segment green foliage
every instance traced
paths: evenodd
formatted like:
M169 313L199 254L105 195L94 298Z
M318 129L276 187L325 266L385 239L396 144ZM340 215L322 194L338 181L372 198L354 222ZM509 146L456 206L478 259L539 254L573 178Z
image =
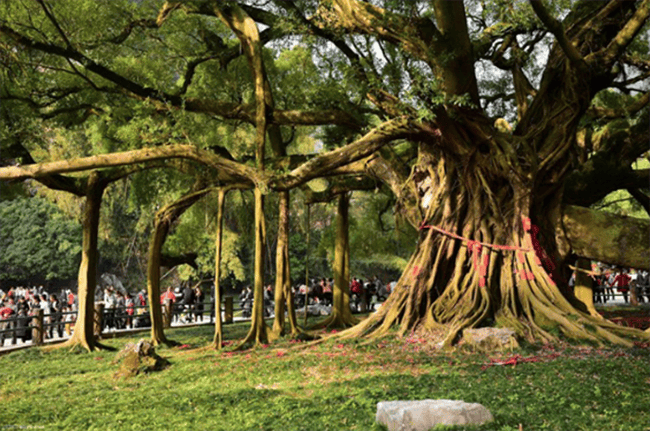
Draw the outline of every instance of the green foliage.
M216 208L211 207L210 196L191 207L183 216L166 242L164 248L164 252L174 255L179 255L185 253L196 252L198 256L196 260L198 267L198 272L186 265L179 268L178 272L180 280L186 280L192 278L214 276L215 268L215 243L216 221ZM224 226L222 241L222 247L221 268L222 280L230 278L234 281L244 281L247 275L240 257L242 246L241 236Z
M620 215L646 219L650 219L650 215L648 213L635 198L631 196L627 190L616 190L608 195L599 202L593 205L594 208ZM633 165L633 169L650 169L650 161L646 159L640 158Z
M404 268L417 240L417 232L409 226L397 226L395 215L392 210L394 205L393 198L381 193L367 192L356 192L351 199L349 236L350 244L350 261L351 277L369 278L377 275L385 282L398 278ZM319 246L319 251L326 254L331 262L333 255L336 226L332 223L323 234L323 238ZM335 206L331 204L330 211L336 211Z
M67 280L74 279L80 262L81 250L81 228L78 223L68 218L54 205L42 198L21 198L0 202L0 242L2 249L0 256L0 279L21 281L33 278L49 280Z

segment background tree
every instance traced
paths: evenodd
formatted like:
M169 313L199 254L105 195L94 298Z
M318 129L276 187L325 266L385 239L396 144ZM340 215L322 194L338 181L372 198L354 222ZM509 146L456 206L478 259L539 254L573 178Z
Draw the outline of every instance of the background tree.
M65 216L55 205L40 197L18 198L0 202L0 217L3 221L0 227L0 241L3 245L3 250L0 256L0 277L4 282L29 281L34 284L41 284L50 280L66 280L74 277L78 270L81 253L81 229L79 225Z

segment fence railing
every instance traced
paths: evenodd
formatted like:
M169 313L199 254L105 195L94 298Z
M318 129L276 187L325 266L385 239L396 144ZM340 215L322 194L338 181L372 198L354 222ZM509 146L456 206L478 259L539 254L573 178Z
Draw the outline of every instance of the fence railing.
M31 345L43 345L47 335L53 338L55 330L60 339L66 336L71 336L77 317L77 311L63 312L44 314L44 310L36 309L29 315L9 317L0 321L0 347L4 346L6 339L10 340L11 345L17 345L18 339L25 343L31 341ZM104 303L95 303L93 318L93 331L96 337L100 338L109 329L144 329L152 327L149 312L149 306L137 306L126 308L105 308ZM201 322L205 317L208 323L212 322L215 316L214 309L214 301L190 306L178 303L162 304L163 322L164 328L170 328L172 324L186 320L201 318ZM235 313L244 310L241 306L235 306L234 296L224 297L221 310L224 324L234 323ZM71 320L66 317L73 316Z

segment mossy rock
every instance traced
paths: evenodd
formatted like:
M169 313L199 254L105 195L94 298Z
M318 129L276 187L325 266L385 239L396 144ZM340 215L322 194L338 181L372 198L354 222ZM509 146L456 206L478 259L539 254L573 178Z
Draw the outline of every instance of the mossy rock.
M167 367L170 363L165 359L156 354L152 344L142 339L136 344L129 343L122 351L117 354L113 364L120 363L118 371L113 376L114 379L126 379L134 377L139 374L162 370Z

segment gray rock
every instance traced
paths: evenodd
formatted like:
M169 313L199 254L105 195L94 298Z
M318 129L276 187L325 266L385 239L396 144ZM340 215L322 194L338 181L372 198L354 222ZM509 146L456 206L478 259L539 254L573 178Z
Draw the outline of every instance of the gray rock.
M485 328L467 329L463 330L463 338L465 342L482 350L494 351L495 350L510 350L520 347L516 337L516 333L512 330L507 328L501 328L483 327Z
M478 425L494 420L492 415L483 405L476 403L465 403L463 400L441 400L401 401L384 401L378 403L376 421L386 426L389 431L427 431L439 425L449 426L454 425Z
M309 316L326 316L331 314L331 306L319 304L308 305L307 312ZM297 315L304 314L304 307L295 311Z

